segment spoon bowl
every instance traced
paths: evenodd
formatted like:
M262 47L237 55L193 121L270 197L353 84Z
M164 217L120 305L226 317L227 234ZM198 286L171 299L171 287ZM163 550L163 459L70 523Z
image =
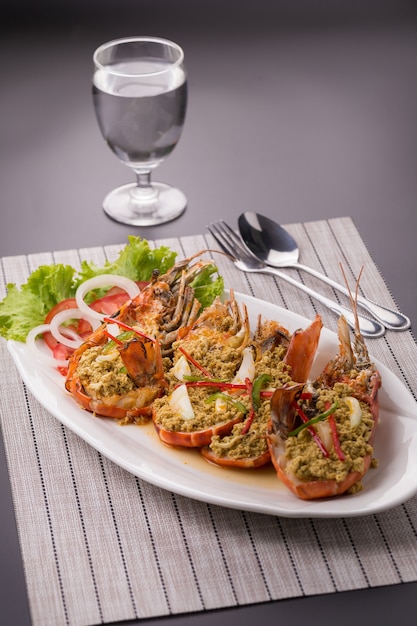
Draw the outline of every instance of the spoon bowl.
M269 266L278 268L289 267L305 271L326 283L343 294L349 296L348 288L338 283L329 277L313 269L298 262L299 258L299 251L296 241L283 227L266 216L253 212L246 212L241 214L238 220L239 231L244 242L254 256ZM409 318L397 311L373 302L358 293L356 300L358 304L374 317L388 329L397 331L410 329L411 323Z
M295 240L282 226L265 216L251 212L247 212L240 215L238 222L240 233L245 243L255 256L269 265L276 267L288 267L296 265L299 259L299 249Z

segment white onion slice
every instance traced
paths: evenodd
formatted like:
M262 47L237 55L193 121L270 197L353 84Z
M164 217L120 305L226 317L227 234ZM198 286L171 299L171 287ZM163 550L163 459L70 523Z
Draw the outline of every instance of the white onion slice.
M84 319L90 323L94 330L100 326L100 322L89 314L90 315L86 315L79 309L74 308L61 311L54 316L50 323L51 332L55 339L66 346L72 348L78 348L85 340L77 333L71 329L67 328L60 329L61 324L66 321L73 319Z
M130 279L116 275L108 274L102 274L85 281L78 288L75 296L78 308L86 315L91 316L101 321L109 315L99 313L90 308L84 301L85 295L96 288L110 286L117 286L124 290L128 295L132 299L140 293L140 290L136 283Z
M68 361L61 359L56 359L52 356L50 356L42 351L36 340L37 336L45 332L51 332L51 324L44 324L36 327L30 330L28 334L26 339L26 343L29 349L33 356L44 364L54 367L68 367Z

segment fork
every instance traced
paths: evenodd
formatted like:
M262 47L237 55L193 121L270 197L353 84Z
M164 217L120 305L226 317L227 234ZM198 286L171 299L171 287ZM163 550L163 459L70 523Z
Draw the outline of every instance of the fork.
M343 315L352 329L355 329L355 317L352 311L333 301L286 274L275 268L268 266L257 258L248 250L240 236L222 219L207 226L209 231L220 247L232 260L236 267L240 270L247 273L253 273L270 274L278 277L282 279L306 293L328 308L338 316ZM378 322L358 314L358 319L361 332L363 336L375 338L383 336L385 332L385 328Z

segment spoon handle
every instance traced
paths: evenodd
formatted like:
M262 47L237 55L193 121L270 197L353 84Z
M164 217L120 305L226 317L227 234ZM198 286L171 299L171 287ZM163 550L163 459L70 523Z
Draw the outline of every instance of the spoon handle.
M401 313L383 306L371 301L359 294L356 299L358 304L372 315L388 329L398 331L406 330L411 327L411 322L409 318ZM292 265L294 268L305 271L319 279L348 296L349 294L348 289L344 286L325 275L308 266L297 263Z
M343 315L351 328L355 329L355 320L353 312L326 297L277 269L269 266L267 266L261 269L251 270L255 272L275 275L303 291L320 302L325 306L334 312L338 316ZM366 337L370 337L374 338L383 336L385 332L384 326L373 320L358 315L358 318L362 335ZM251 271L246 268L244 271Z

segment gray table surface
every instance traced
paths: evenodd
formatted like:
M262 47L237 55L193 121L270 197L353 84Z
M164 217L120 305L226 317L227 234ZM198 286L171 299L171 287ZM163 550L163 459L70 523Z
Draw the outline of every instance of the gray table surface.
M241 211L256 210L284 223L351 215L400 308L417 324L416 264L417 198L417 17L414 2L398 1L326 2L213 0L209 2L98 0L59 3L59 10L45 0L32 4L16 0L1 27L2 93L0 100L0 256L125 242L130 233L152 239L204 232L206 223L224 216L234 226ZM189 106L183 135L177 148L155 173L158 179L178 185L188 196L188 209L181 218L160 227L133 229L107 219L100 206L103 198L113 187L131 181L131 174L106 147L98 131L91 102L92 52L101 42L136 33L172 38L184 47L189 78ZM280 619L292 624L311 623L329 624L377 623L381 626L414 624L415 616L406 610L414 606L417 582L404 585L291 600L201 614L140 621L166 626L241 624ZM0 623L21 626L30 622L4 451L0 450Z

